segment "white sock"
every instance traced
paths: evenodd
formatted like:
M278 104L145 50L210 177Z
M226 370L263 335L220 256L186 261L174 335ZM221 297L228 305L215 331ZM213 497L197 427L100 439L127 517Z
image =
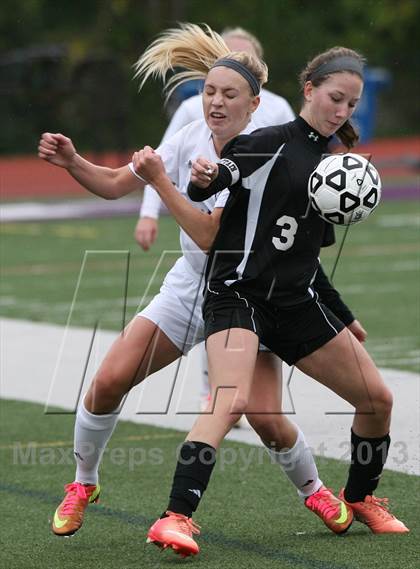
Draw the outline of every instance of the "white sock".
M297 438L293 447L285 451L277 451L267 448L267 451L273 462L281 465L284 472L297 489L298 495L302 498L306 498L318 490L322 486L322 482L319 478L317 468L311 451L301 430L296 425L297 433Z
M77 466L75 481L85 484L98 484L98 470L104 450L113 432L119 417L118 413L113 414L99 415L93 414L88 411L82 401L77 410L74 434L74 453Z

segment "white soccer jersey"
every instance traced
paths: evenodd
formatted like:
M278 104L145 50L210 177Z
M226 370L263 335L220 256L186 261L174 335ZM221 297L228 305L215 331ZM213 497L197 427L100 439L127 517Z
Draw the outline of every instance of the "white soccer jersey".
M252 116L252 125L254 129L270 126L283 124L294 120L295 116L288 102L282 97L264 89L260 92L261 101L259 106ZM162 140L161 145L175 134L182 128L192 122L203 118L202 95L196 95L186 100L179 106L166 130ZM151 186L146 186L143 197L140 213L140 217L147 217L158 218L160 209L162 203L158 194Z
M215 151L211 132L204 119L200 119L185 126L173 136L161 144L156 151L162 158L168 176L183 196L196 208L207 213L211 213L215 207L224 207L230 191L221 192L203 202L192 202L187 194L187 188L190 180L191 170L191 163L200 156L204 156L214 162L218 162L219 158ZM193 269L201 276L207 257L183 229L180 228L180 243L183 254ZM246 135L256 129L255 125L252 120L241 133ZM134 173L133 166L130 162L129 168Z

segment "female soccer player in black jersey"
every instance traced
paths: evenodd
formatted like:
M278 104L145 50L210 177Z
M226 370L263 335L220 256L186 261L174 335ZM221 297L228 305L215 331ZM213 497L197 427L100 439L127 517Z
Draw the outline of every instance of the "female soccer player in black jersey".
M210 478L214 462L210 458L232 425L236 413L242 413L247 408L258 346L261 341L283 359L331 389L356 408L351 434L352 452L348 480L340 495L357 519L367 525L373 533L404 533L410 531L388 511L385 500L373 496L385 463L390 443L389 430L392 405L392 396L364 347L320 301L311 284L319 265L319 252L329 226L308 206L307 185L309 176L326 152L330 137L335 133L349 149L358 140L349 120L361 95L363 86L363 59L358 53L346 48L334 48L314 58L301 74L304 101L299 118L286 125L266 128L234 139L222 150L222 159L218 165L200 157L193 165L189 194L192 199L201 201L228 186L231 192L207 264L205 297L203 308L209 365L209 378L215 405L213 414L198 419L186 439L192 448L182 451L176 468L169 504L171 515L187 516L191 511L189 493L197 496L194 511ZM149 531L149 539L166 546L170 543L164 518L155 523ZM195 552L191 526L185 518L184 526L180 523L177 533L186 535L182 542L183 551ZM221 59L214 66L225 66L242 75L256 93L256 81L242 66Z
M221 163L213 164L201 157L193 166L189 194L192 199L204 199L221 188L229 187L231 192L222 217L219 231L209 256L205 297L203 306L212 389L216 390L222 386L238 386L234 395L222 390L218 398L219 407L215 418L204 418L192 428L188 438L217 446L229 413L246 407L256 352L260 341L281 357L332 390L352 405L356 411L351 431L352 457L347 484L340 495L351 507L357 519L369 526L373 533L403 533L409 530L385 508L384 501L373 496L385 463L390 442L389 432L392 403L392 396L364 347L320 301L312 286L313 278L319 266L319 254L328 226L308 205L307 185L309 176L326 152L330 137L336 134L347 147L353 147L356 137L349 121L363 89L363 60L359 54L346 48L334 48L313 59L301 74L304 101L300 116L286 125L265 128L234 139L223 149Z

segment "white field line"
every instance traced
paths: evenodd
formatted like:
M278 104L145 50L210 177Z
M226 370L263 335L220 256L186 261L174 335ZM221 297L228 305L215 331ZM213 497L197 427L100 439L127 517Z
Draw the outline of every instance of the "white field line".
M391 283L387 283L382 285L375 285L375 294L386 294L405 290L404 284ZM366 294L367 285L363 284L356 284L352 285L340 285L340 293L345 294L351 294L355 295L362 294Z
M398 272L403 272L420 271L420 255L417 259L400 261L383 264L375 264L374 268L372 268L372 262L364 262L361 259L360 263L349 263L346 269L352 273L375 273L382 272L387 273Z
M11 296L0 296L0 306L16 306L24 304L26 309L39 311L40 310L45 310L49 312L62 312L69 309L71 302L58 302L50 305L48 302L37 302L35 301L27 302L23 299ZM77 301L76 311L77 309L85 307L92 307L100 309L104 309L109 308L110 305L124 306L124 300L121 298L117 298L113 297L108 299L84 300L81 299ZM127 297L125 300L127 306L135 307L139 306L140 301L140 297ZM144 298L144 302L148 304L155 296L148 296Z
M385 214L380 217L376 220L376 225L383 227L393 227L393 228L414 226L420 228L420 215L407 213L408 214Z

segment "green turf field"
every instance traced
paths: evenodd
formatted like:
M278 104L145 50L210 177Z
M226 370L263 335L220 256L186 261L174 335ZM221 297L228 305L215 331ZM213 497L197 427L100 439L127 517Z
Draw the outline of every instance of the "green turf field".
M175 449L183 441L183 433L125 422L119 424L105 455L101 472L102 493L101 504L89 506L84 527L72 538L58 538L49 531L49 521L62 496L62 485L73 480L72 441L73 416L44 415L40 405L2 400L1 405L0 433L2 526L2 546L0 556L3 567L8 569L71 568L93 569L160 568L186 564L204 568L344 569L418 569L418 536L420 529L418 513L419 478L386 471L381 482L381 495L390 495L395 513L411 528L411 534L400 536L373 536L366 526L355 523L346 535L339 537L329 532L318 518L304 507L290 484L259 448L237 443L224 443L225 463L219 458L208 490L196 517L203 530L199 541L202 551L199 557L182 561L170 551L164 552L153 546L144 547L147 529L165 507L175 462ZM324 458L319 461L320 476L337 491L345 480L347 467L340 462Z
M1 312L3 316L64 324L69 320L71 325L91 326L98 321L103 328L117 329L134 314L140 302L147 303L157 291L164 275L178 256L179 244L176 225L170 217L161 217L159 241L150 252L143 253L133 240L134 218L5 224L1 231ZM388 202L383 203L367 222L350 228L348 232L338 231L337 245L323 251L323 260L328 273L333 269L344 233L345 242L335 273L334 282L369 333L368 348L380 366L420 372L420 205L414 201ZM84 268L80 279L82 263Z

